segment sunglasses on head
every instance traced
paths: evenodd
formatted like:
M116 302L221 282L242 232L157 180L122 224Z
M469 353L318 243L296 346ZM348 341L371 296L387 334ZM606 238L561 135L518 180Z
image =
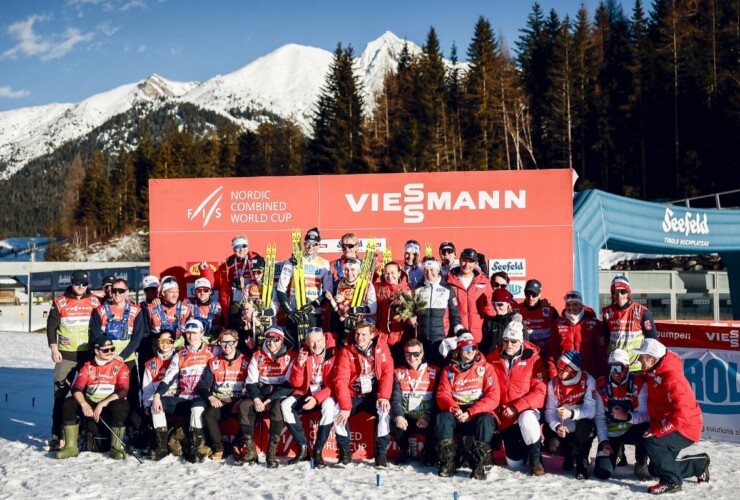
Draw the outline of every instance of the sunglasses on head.
M111 294L125 294L129 291L127 289L123 288L112 288L111 292L113 293Z
M236 250L239 249L244 249L248 248L248 245L246 244L239 244L241 245L236 245L232 247Z
M508 285L507 283L499 283L495 282L491 285L495 288L502 288L506 289Z
M194 291L197 293L207 293L211 291L211 289L210 288L200 287L202 288L198 288Z
M609 369L610 373L622 373L627 367L620 364L611 364L613 365L609 365Z
M357 321L357 326L372 326L375 324L373 320L372 319L367 317L364 317Z
M417 358L421 356L423 354L419 351L405 351L404 353L405 357L410 357Z
M115 347L111 346L107 347L101 347L97 349L100 351L100 352L105 354L114 352L115 351Z
M308 334L319 333L323 333L323 329L319 327L311 327L307 329L306 333Z
M344 243L340 246L344 249L351 249L356 247L357 245L356 243L348 244L344 244Z
M619 288L621 289L615 289L615 293L621 295L626 295L629 293L628 290Z
M467 345L465 346L464 346L460 349L464 352L468 352L475 351L477 350L477 346L473 345Z
M158 340L158 344L163 345L170 345L174 344L174 340L172 339L167 338L163 338Z
M582 298L577 294L567 294L565 297L566 300L570 300L571 299L575 300L579 300Z
M233 340L229 341L220 341L219 344L222 347L232 347L236 345L237 341Z
M74 281L73 284L75 286L82 286L87 287L89 283L90 282L84 281Z

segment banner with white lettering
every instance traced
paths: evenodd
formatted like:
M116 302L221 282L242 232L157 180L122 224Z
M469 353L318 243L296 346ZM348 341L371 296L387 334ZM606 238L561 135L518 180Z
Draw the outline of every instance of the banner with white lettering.
M667 346L682 357L684 364L684 372L693 389L702 411L703 425L702 438L740 443L740 377L737 372L740 361L740 322L697 322L687 323L667 322L656 322L659 339Z
M422 255L427 244L431 245L434 257L439 259L438 247L442 241L453 241L459 255L464 248L475 248L497 269L505 269L518 280L537 278L543 283L545 296L558 307L563 292L572 288L573 260L572 213L572 170L540 170L536 171L502 171L237 178L150 180L150 260L153 273L165 272L177 276L189 276L194 263L206 261L215 268L232 253L231 238L241 234L248 237L250 251L264 254L267 243L276 243L278 260L286 260L291 252L291 228L298 227L304 235L309 228L318 227L322 236L319 252L329 260L339 256L338 240L345 233L355 233L362 245L372 237L390 248L393 260L403 261L406 240L414 239L420 243Z

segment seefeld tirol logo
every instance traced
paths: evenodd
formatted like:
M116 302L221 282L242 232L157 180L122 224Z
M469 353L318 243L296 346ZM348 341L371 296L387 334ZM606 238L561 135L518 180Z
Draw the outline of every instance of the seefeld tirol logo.
M214 216L217 220L222 217L221 209L217 206L223 197L223 193L220 193L224 186L220 186L208 195L195 209L189 208L187 210L187 214L188 220L192 221L200 217L203 221L203 229Z
M404 216L403 223L423 223L426 212L435 211L483 210L488 209L526 209L526 190L504 190L454 191L425 191L425 183L410 183L403 186L402 192L366 193L356 195L349 193L344 195L352 212L358 213L367 208L372 212L402 212Z
M701 214L697 213L693 214L687 210L684 217L674 217L674 213L668 206L666 209L662 226L664 232L677 232L689 237L689 234L709 234L709 228L706 214Z

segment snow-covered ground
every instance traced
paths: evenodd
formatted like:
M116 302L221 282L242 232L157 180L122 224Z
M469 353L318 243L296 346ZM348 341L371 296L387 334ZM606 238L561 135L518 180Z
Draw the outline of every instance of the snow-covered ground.
M262 464L237 468L231 465L231 460L191 464L170 456L160 462L145 461L140 465L133 457L118 463L101 454L82 453L79 457L62 461L53 460L42 448L49 436L53 373L44 334L0 333L0 495L0 499L53 498L203 498L207 497L278 498L432 498L453 499L456 492L459 498L541 498L556 499L645 497L646 483L640 483L630 477L631 468L619 468L617 479L607 482L597 480L575 481L570 474L559 472L560 460L546 458L545 464L548 474L540 478L499 466L493 468L485 482L467 479L468 471L459 471L454 479L442 479L435 475L436 469L419 465L391 468L380 473L380 485L376 487L376 471L369 462L356 463L347 469L311 470L308 464L269 470ZM690 453L707 452L712 458L711 483L699 485L692 479L684 483L683 492L671 497L706 498L737 498L737 486L740 481L740 446L722 442L703 442L690 448Z

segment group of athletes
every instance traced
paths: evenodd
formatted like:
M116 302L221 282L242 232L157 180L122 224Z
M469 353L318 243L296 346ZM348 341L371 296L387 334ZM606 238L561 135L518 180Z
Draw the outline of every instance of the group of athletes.
M102 293L92 293L88 271L76 270L65 293L54 299L47 326L48 342L55 365L51 449L57 459L77 456L80 450L109 451L111 458L122 459L134 449L144 449L152 461L179 454L194 462L232 457L235 465L258 463L255 427L263 416L269 416L269 435L265 461L268 468L277 468L280 437L286 424L298 448L288 466L312 459L316 468L326 467L322 452L333 429L339 453L335 468L352 463L350 417L360 411L376 416L374 459L376 467L386 468L391 435L400 449L398 465L417 459L438 467L438 476L451 477L458 468L469 468L471 478L485 479L493 463L493 451L503 448L507 466L543 476L543 451L563 457L562 468L579 479L611 477L616 467L627 463L623 445L635 445L634 473L641 480L658 479L647 491L657 494L679 491L684 478L709 481L709 455L676 456L699 439L702 425L700 409L682 369L682 360L658 341L650 310L633 300L628 278L618 275L611 283L612 302L597 315L575 290L566 293L561 314L542 296L542 284L534 278L526 282L523 302L517 303L508 289L509 277L503 270L488 276L484 257L470 247L459 252L449 240L439 244L439 259L423 254L417 240L406 242L403 261L378 264L358 301L356 290L362 280L359 238L350 232L341 237L342 256L331 263L318 254L320 231L314 227L305 234L300 254L284 262L269 297L264 297L266 259L251 250L246 235L232 238L232 254L216 269L202 262L189 299L175 277L149 275L143 281L145 300L138 304L129 299L129 282L112 276L104 279ZM302 422L314 411L318 422L310 444ZM599 446L592 470L588 456L595 438ZM233 436L221 435L228 420L235 421ZM297 301L296 289L306 292Z

